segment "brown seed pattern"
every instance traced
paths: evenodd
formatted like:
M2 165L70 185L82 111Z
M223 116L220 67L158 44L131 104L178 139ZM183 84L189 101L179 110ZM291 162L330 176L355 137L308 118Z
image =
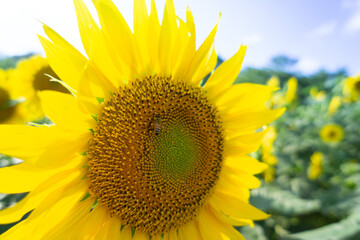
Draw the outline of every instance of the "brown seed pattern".
M87 176L90 182L90 192L98 198L98 203L107 207L113 216L120 217L122 224L131 226L136 230L155 235L175 229L195 218L216 183L221 169L223 150L223 138L221 122L217 110L207 99L203 89L186 82L174 80L170 77L160 77L155 75L133 81L121 88L109 99L103 103L104 107L98 119L98 125L90 142L87 154L89 159Z

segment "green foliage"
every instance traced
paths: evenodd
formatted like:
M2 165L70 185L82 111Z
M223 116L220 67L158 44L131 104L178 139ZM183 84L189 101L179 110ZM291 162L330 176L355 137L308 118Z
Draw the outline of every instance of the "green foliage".
M20 61L22 59L28 58L35 54L32 53L30 53L28 54L16 56L8 57L1 59L0 60L0 68L3 69L15 68L18 61Z
M343 102L337 111L332 115L328 113L329 103L334 96L342 96L344 80L347 76L344 70L330 73L323 70L310 76L285 71L289 59L279 58L275 62L281 62L280 66L269 69L259 69L249 68L242 72L236 82L251 82L265 84L271 76L276 76L280 79L281 93L285 93L287 80L291 77L296 77L298 81L297 100L286 106L287 110L284 115L273 124L278 136L274 143L274 153L277 159L276 176L273 182L269 183L264 182L261 188L252 191L250 202L257 207L271 214L270 218L264 221L258 222L255 228L245 227L239 229L250 239L332 239L341 240L360 239L360 106L360 102ZM344 131L344 139L337 143L328 144L321 140L319 133L323 126L330 123L340 124ZM308 174L311 155L315 152L321 152L324 157L322 164L322 173L319 178L312 180L308 179ZM324 99L315 99L310 96L310 90L313 86L325 93Z

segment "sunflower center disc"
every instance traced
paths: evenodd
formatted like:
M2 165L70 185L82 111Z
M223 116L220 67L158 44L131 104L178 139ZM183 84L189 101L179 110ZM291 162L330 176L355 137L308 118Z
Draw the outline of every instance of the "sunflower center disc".
M8 92L4 89L0 87L0 123L1 123L9 119L14 114L15 110L15 106L9 106L8 104L10 100L10 96Z
M357 81L355 85L355 89L358 91L360 91L360 80L358 81Z
M152 76L144 79L131 82L114 93L112 98L105 102L102 112L98 119L99 123L90 142L88 154L89 160L89 168L87 176L90 182L90 192L98 197L99 204L106 206L114 216L119 216L123 224L153 235L175 229L196 217L216 182L221 168L223 149L223 138L221 122L216 109L207 99L204 92L201 88L191 84L163 77Z

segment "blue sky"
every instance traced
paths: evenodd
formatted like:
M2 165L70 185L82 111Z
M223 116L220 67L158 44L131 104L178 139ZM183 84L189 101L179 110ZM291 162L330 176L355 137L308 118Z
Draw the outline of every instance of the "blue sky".
M219 10L222 15L218 32L215 43L218 54L226 59L235 53L240 44L248 44L248 49L244 62L244 66L266 66L272 57L279 54L285 54L300 60L296 68L306 73L311 73L321 68L333 71L342 67L347 68L350 74L360 73L360 0L297 0L253 0L223 0L174 0L178 15L185 19L186 4L190 6L195 19L198 37L197 44L201 43L217 21ZM49 25L57 31L76 47L81 50L81 44L76 24L76 20L72 0L13 0L11 1L0 1L0 54L12 55L30 52L43 53L36 34L42 34L41 21ZM114 0L130 25L132 21L132 0ZM163 11L164 0L156 0L159 12ZM85 0L91 11L95 13L90 0Z

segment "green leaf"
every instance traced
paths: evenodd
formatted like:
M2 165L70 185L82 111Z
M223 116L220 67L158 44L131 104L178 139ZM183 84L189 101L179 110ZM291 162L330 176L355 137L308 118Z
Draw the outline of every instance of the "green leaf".
M346 218L336 223L330 224L320 228L313 230L306 231L299 233L288 235L282 239L289 240L312 240L316 239L327 240L355 240L359 239L360 233L360 207L359 207L353 211L353 213Z
M303 199L298 196L292 192L288 190L282 189L280 187L269 184L261 188L256 189L251 192L251 198L250 202L255 206L267 212L274 213L287 216L304 215L309 213L316 212L321 210L321 204L320 200L314 199Z

